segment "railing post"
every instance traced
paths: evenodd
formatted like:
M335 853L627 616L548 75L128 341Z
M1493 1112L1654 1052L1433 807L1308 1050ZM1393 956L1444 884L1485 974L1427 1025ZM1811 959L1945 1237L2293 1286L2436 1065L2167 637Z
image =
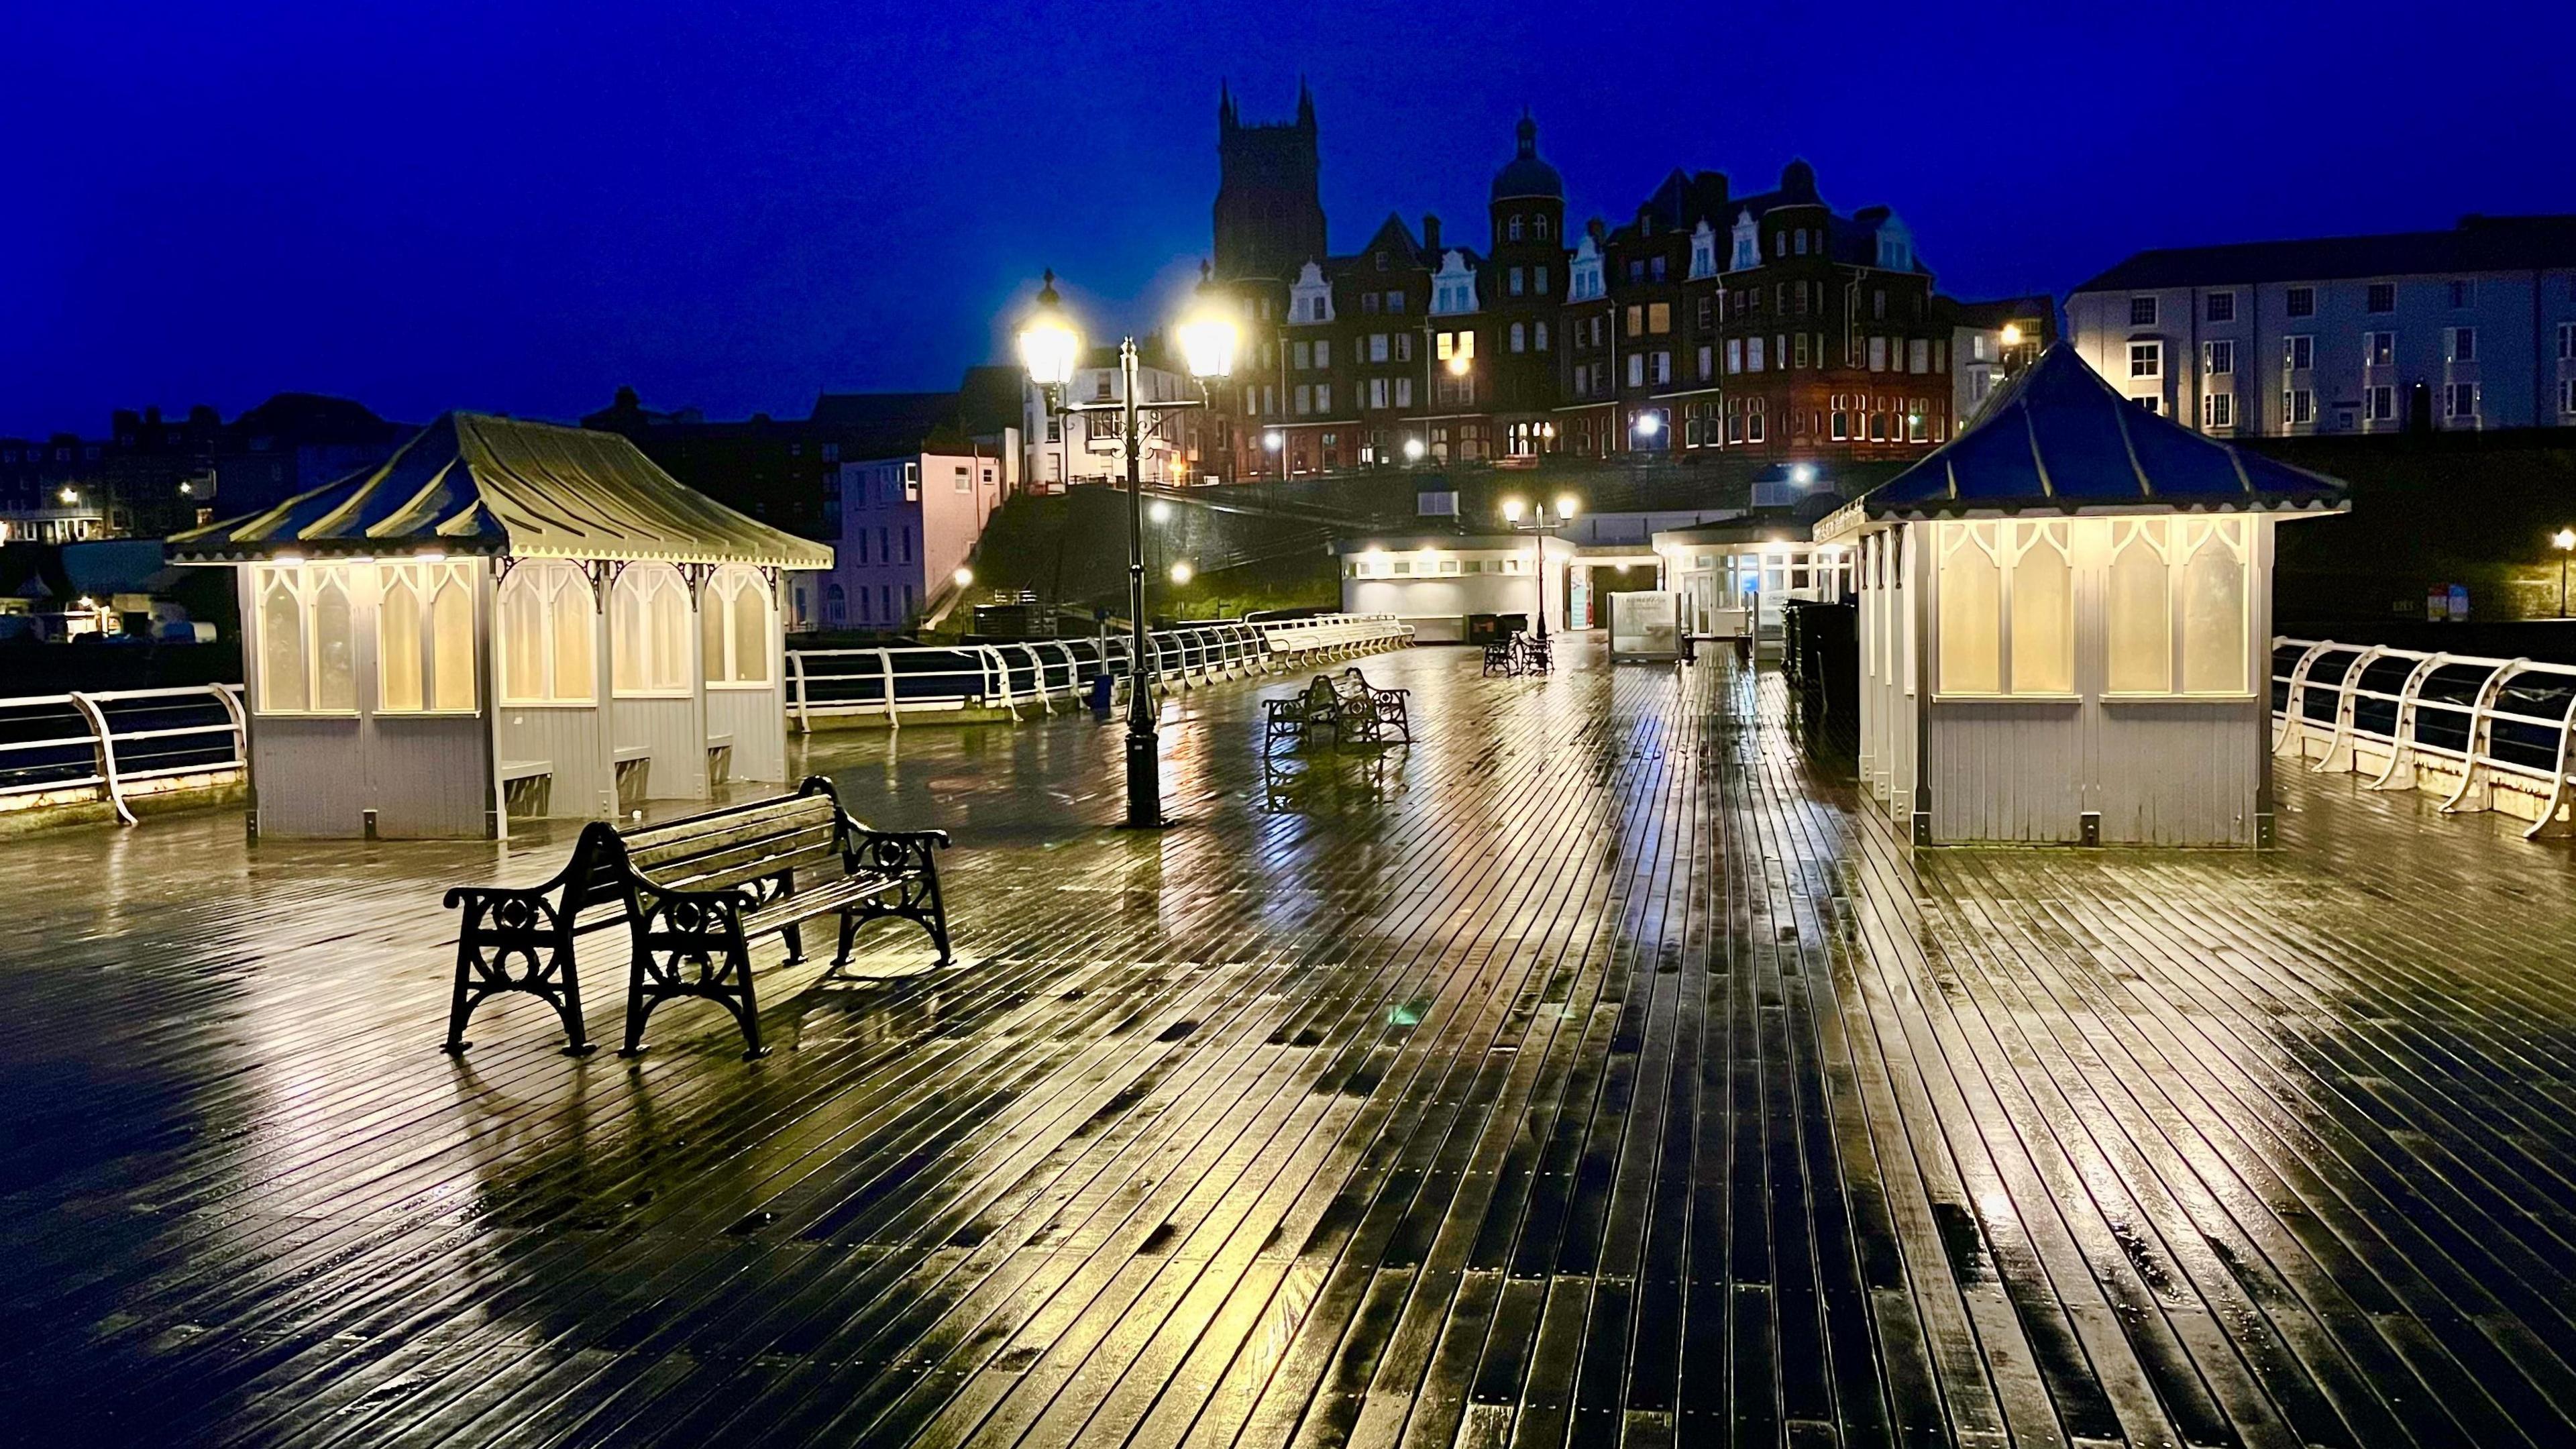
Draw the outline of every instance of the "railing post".
M118 773L111 729L100 707L88 694L73 690L67 697L89 724L95 737L98 769L109 802L122 822L130 826L138 820L124 800Z
M900 729L900 722L894 672L891 665L891 649L881 648L877 650L880 660L885 709L889 728Z
M809 690L804 668L803 651L787 651L786 655L795 694L798 725L800 733L811 734Z
M2435 651L2418 662L2401 687L2390 734L2390 756L2380 775L2363 787L2372 790L2414 790L2417 782L2415 763L2415 729L2421 692L2426 682L2449 658L2445 652Z
M2354 719L2361 677L2376 660L2387 652L2385 646L2373 646L2362 651L2347 668L2339 684L2334 730L2325 753L2310 769L2315 773L2347 773L2356 768L2353 740Z
M2491 789L2479 762L2491 732L2490 709L2505 680L2530 661L2525 657L2502 662L2492 671L2472 700L2469 713L2469 731L2463 751L2461 783L2439 807L2441 813L2471 813L2491 808Z

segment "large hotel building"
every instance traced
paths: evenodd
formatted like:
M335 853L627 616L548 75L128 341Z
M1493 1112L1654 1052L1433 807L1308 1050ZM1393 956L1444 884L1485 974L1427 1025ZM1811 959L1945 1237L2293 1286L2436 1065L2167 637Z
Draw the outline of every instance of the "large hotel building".
M1242 354L1202 439L1201 475L1242 481L1416 461L1506 460L1559 452L1596 457L1744 453L1763 460L1915 457L1944 440L1991 373L2008 323L2034 352L2054 330L2050 303L1966 305L1937 293L1905 224L1886 206L1835 211L1806 162L1791 162L1770 189L1739 194L1723 173L1673 171L1624 223L1568 226L1562 177L1540 154L1535 120L1520 119L1511 155L1492 177L1483 246L1444 232L1439 218L1388 216L1356 252L1327 249L1314 104L1302 87L1293 121L1246 124L1230 94L1220 98L1212 281L1239 300L1247 329Z

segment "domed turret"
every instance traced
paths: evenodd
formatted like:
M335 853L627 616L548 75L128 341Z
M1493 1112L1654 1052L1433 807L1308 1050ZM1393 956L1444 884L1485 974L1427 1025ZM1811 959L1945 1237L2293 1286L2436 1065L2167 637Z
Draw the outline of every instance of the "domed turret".
M1517 146L1515 158L1498 171L1491 185L1490 201L1499 201L1514 198L1539 197L1561 200L1564 194L1562 179L1555 167L1538 158L1536 151L1537 124L1526 112L1517 126Z

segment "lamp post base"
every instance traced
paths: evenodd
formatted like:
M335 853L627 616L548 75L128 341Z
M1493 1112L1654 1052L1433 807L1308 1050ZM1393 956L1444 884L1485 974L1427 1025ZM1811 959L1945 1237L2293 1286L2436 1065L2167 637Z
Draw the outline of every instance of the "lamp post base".
M1170 824L1163 816L1160 803L1158 740L1152 731L1131 729L1126 739L1127 815L1122 828L1138 830L1162 829Z

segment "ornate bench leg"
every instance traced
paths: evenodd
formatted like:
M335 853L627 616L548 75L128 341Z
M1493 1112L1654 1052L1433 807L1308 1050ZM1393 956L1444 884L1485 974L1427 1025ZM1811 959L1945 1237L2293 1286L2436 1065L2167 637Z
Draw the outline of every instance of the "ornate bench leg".
M543 900L462 898L465 914L460 927L448 1031L441 1050L460 1056L473 1045L464 1035L474 1010L493 996L515 991L537 996L555 1009L566 1033L566 1055L583 1056L595 1049L586 1034L574 961L574 937L558 923L557 907Z
M472 1044L463 1036L473 1008L478 1000L469 990L469 979L475 955L465 936L461 933L458 945L448 1030L442 1049L452 1056L461 1056Z
M648 994L646 979L646 954L640 946L631 957L624 1044L618 1055L629 1059L641 1056L645 1049L642 1042L646 1022L652 1008L660 998Z
M737 942L730 952L729 970L738 988L738 993L717 997L736 1017L745 1041L744 1060L756 1060L768 1054L761 1038L752 969L747 949Z

